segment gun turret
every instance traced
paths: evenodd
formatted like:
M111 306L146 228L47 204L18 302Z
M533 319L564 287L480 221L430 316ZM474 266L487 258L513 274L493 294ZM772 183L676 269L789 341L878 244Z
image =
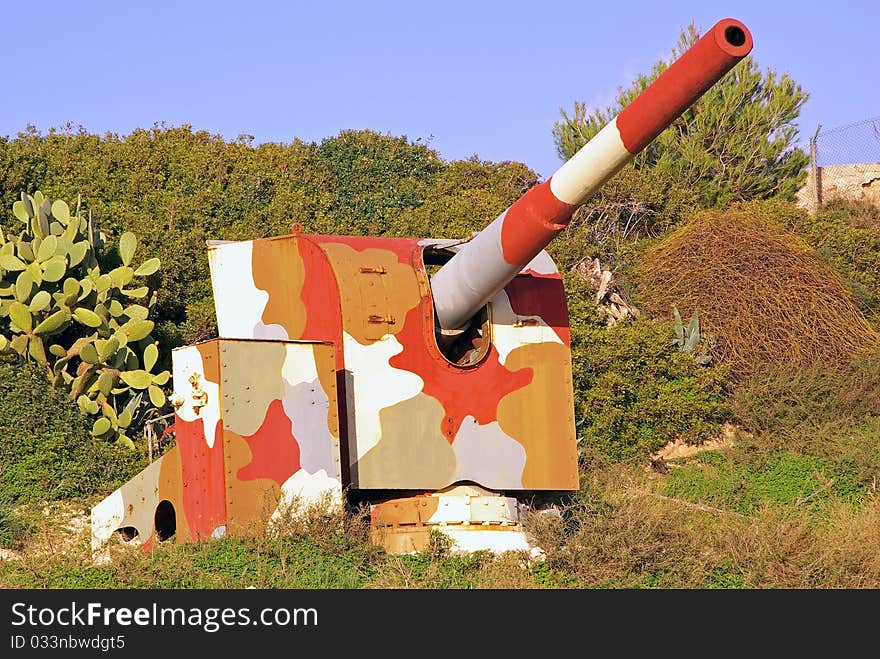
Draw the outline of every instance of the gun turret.
M252 240L209 242L208 251L219 337L173 351L174 412L175 446L92 509L92 541L96 557L116 534L147 549L174 536L179 543L258 533L296 514L297 505L369 504L373 539L395 553L424 549L438 529L465 550L532 550L520 514L542 496L578 490L579 480L568 314L561 276L544 248L566 225L575 209L751 50L751 37L741 22L722 20L546 182L534 187L471 241L294 233ZM428 267L443 265L430 280ZM435 316L444 330L439 342Z
M748 30L740 21L728 18L720 21L691 47L546 181L532 188L465 245L431 277L431 286L437 317L441 330L453 331L465 326L493 295L503 288L568 225L574 211L750 52L753 41Z

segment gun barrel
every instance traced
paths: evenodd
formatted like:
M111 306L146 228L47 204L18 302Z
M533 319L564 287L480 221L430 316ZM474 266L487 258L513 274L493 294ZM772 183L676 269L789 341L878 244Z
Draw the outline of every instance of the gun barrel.
M718 22L547 180L529 190L463 247L431 277L431 285L436 313L441 328L451 331L464 326L483 305L509 282L567 226L574 211L750 52L752 40L749 30L739 20L728 18Z

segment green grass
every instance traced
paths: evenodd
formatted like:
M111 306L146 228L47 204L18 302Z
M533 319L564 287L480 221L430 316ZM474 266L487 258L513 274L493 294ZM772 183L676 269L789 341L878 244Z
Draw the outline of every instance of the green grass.
M745 579L743 574L739 571L731 563L724 563L713 568L706 576L704 587L708 589L740 589L745 587Z
M427 552L393 557L371 545L348 546L343 535L330 539L330 546L321 546L305 538L265 539L219 539L191 545L168 545L146 554L136 549L127 550L108 565L92 565L84 551L53 557L49 561L25 559L0 564L0 584L7 587L84 589L95 588L122 589L258 588L317 589L408 588L463 589L494 587L486 580L487 568L497 568L494 557L487 553L436 556ZM539 563L530 569L520 558L518 565L522 584L534 588L557 587L561 579L552 569Z
M743 460L741 455L717 452L706 452L691 460L687 466L672 469L663 489L664 495L685 499L750 516L767 503L794 506L805 506L811 510L819 510L832 499L856 505L869 490L852 468L833 460L812 455L798 455L784 450L772 453L758 460Z
M370 576L370 567L364 561L364 556L354 552L331 553L303 539L267 540L258 543L252 540L220 539L195 545L164 546L151 553L145 554L133 549L119 560L107 565L93 566L83 554L59 557L47 564L45 570L35 571L27 562L11 562L0 567L0 581L11 587L60 588L123 588L128 589L151 588L181 589L192 588L308 588L323 589L342 588L351 589L363 587Z
M111 564L91 564L86 538L62 551L24 551L19 560L0 562L0 586L23 588L106 588L110 589L273 588L358 589L372 588L443 589L509 588L602 588L611 589L880 587L880 511L872 490L861 485L838 464L825 458L786 451L764 451L741 444L726 452L707 452L666 476L648 472L641 466L622 464L599 465L584 474L582 491L565 504L561 514L527 517L525 527L547 554L543 562L530 561L521 551L496 556L485 551L459 556L438 544L413 555L390 555L371 543L360 525L330 529L326 524L304 525L287 537L224 538L193 544L164 543L148 554L133 547L119 547ZM45 526L32 533L31 547L44 547L52 529ZM685 505L689 501L698 501L749 517L698 509ZM747 495L732 486L745 480ZM825 490L822 478L837 479ZM802 501L818 488L819 494Z

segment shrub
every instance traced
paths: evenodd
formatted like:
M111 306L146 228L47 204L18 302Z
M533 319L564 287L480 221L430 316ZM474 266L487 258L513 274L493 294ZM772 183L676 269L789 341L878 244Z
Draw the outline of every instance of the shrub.
M64 393L47 386L44 376L31 364L13 363L8 356L0 361L0 452L0 493L15 503L90 496L112 491L145 465L144 455L96 440L90 435L88 422Z
M799 221L794 227L818 252L828 262L837 269L844 279L856 302L867 316L876 323L880 324L880 207L869 203L836 199L828 203L815 216L804 212L797 217Z
M655 315L666 315L674 304L686 318L698 310L703 327L715 337L715 355L730 364L735 376L742 377L761 365L789 363L801 366L842 364L865 355L880 343L880 335L855 306L838 274L803 240L773 218L746 207L703 212L644 251L633 274L646 310Z
M672 323L641 319L629 324L618 324L609 328L595 313L589 301L572 304L572 350L575 399L576 425L580 442L615 460L643 457L679 437L688 442L698 443L717 433L721 423L729 416L727 369L721 365L701 366L693 352L684 352L674 345Z
M29 525L17 514L15 502L9 492L0 489L0 548L10 548L20 544L26 535L29 529Z
M797 368L789 364L769 365L756 370L747 381L737 388L733 397L733 410L740 424L752 432L766 435L784 436L788 442L826 423L832 423L843 429L856 425L873 416L880 417L880 354L833 369L823 367Z
M831 461L852 480L858 481L866 488L877 489L877 475L880 471L880 354L837 368L795 368L790 365L779 365L758 370L734 390L732 409L738 424L756 434L753 442L768 450L788 450L817 456Z

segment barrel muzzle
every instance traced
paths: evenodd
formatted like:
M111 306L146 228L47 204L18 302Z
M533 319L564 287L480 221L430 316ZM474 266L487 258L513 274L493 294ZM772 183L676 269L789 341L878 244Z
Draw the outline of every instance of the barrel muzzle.
M575 210L697 100L752 50L752 37L745 25L736 19L727 18L718 22L547 180L528 191L463 247L431 277L431 286L438 324L442 330L454 330L466 325L491 297L503 288L568 225Z

